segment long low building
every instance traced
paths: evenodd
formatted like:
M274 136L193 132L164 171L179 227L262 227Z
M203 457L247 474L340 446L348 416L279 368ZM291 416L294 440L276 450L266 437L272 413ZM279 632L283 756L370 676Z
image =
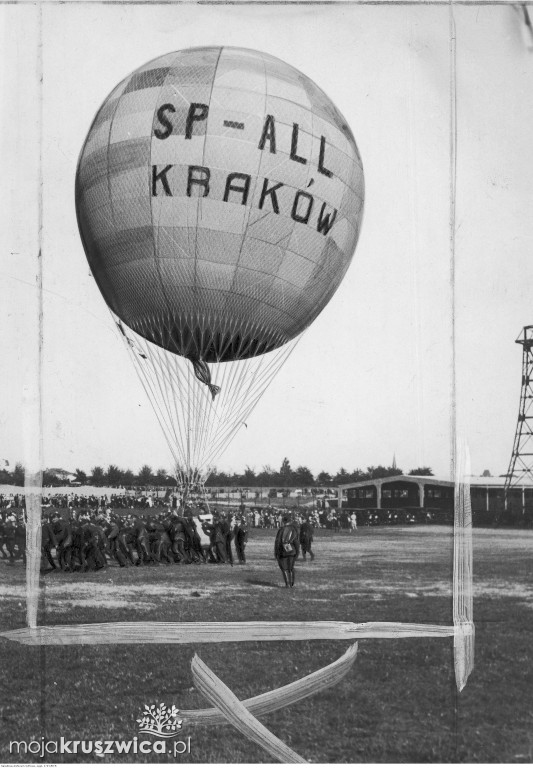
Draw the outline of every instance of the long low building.
M432 476L399 475L390 477L368 480L339 485L337 498L339 508L359 510L380 510L405 509L453 512L455 488L453 481ZM530 516L533 514L533 484L514 486L509 493L505 494L503 477L468 477L473 513L486 513L491 517L505 513Z

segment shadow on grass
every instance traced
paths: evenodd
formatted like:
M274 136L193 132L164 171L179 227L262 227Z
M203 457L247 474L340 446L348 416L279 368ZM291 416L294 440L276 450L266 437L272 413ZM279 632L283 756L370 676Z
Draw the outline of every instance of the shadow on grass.
M255 586L260 586L274 588L280 588L281 584L274 582L258 579L250 578L245 579L245 583Z

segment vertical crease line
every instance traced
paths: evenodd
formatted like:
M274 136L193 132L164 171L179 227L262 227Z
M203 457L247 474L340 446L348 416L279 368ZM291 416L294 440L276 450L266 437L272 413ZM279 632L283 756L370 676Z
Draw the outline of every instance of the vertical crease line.
M451 466L455 489L454 496L453 602L453 617L455 630L454 643L454 660L456 685L459 692L463 689L473 668L474 637L472 591L472 520L469 484L467 480L469 469L468 448L464 440L458 441L457 428L456 339L456 205L457 179L457 58L456 27L453 9L453 0L449 2L450 69L450 217L449 228L451 308ZM456 707L456 735L457 739L458 713Z
M37 208L38 223L38 249L36 269L37 297L37 347L31 361L35 363L35 370L31 370L30 374L34 379L29 389L30 396L26 404L27 412L26 454L25 489L26 517L26 619L29 628L37 627L37 617L39 598L39 581L41 542L42 535L41 530L42 464L43 446L42 421L43 295L43 168L42 164L43 138L43 59L42 4L38 4L38 29L37 68L39 104L38 113L38 138L39 146Z
M450 160L450 190L449 235L450 275L451 317L451 420L451 477L455 478L456 452L456 360L455 337L456 330L455 323L456 298L455 293L455 244L456 211L457 141L457 107L456 84L456 29L453 11L453 0L450 0L449 11L450 57L450 144L449 148Z

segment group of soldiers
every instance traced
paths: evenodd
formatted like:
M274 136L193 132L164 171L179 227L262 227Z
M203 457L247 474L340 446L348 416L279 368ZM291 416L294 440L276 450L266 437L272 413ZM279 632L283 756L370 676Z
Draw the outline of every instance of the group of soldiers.
M80 514L72 513L67 517L56 509L45 516L42 523L42 557L44 567L66 571L98 570L115 561L121 567L146 565L152 563L190 563L246 564L245 550L248 537L248 531L245 519L238 515L206 515L178 514L170 509L165 512L155 515L129 514L121 515L114 511L95 513L89 510ZM25 525L22 516L12 513L0 522L0 556L13 561L19 558L25 561Z
M126 512L109 507L105 509L77 508L43 511L41 547L42 569L69 571L97 571L114 563L124 567L164 563L171 564L246 564L245 550L248 539L248 522L246 513L234 511L208 513L205 508L174 508L170 506L158 513ZM313 521L306 516L286 513L279 518L274 545L274 555L282 572L286 587L293 587L295 580L294 564L298 557L315 559L312 549L314 530ZM13 562L20 558L25 562L26 542L25 509L7 509L0 511L0 556Z

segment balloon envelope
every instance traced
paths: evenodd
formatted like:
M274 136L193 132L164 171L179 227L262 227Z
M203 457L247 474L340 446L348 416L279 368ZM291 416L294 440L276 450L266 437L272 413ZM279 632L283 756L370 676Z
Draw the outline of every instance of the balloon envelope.
M81 152L76 179L76 204L79 228L89 263L107 304L124 323L146 339L174 353L210 362L244 359L276 349L302 332L327 304L347 270L357 242L362 216L364 192L363 169L354 138L342 115L320 88L295 68L267 54L236 48L207 47L175 52L152 61L126 77L106 99L95 118Z

